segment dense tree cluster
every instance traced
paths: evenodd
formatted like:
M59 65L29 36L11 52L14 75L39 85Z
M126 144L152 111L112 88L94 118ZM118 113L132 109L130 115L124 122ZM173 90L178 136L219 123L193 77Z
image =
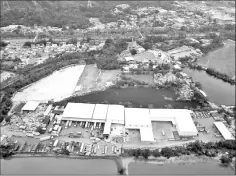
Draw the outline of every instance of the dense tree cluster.
M214 69L210 68L207 68L206 72L210 75L211 75L217 78L221 79L226 82L229 82L231 84L235 84L235 80L229 77L227 74L219 72Z
M205 143L198 141L188 143L186 147L181 146L171 147L166 147L161 149L161 152L157 149L153 150L145 149L144 150L140 149L128 149L124 150L123 156L130 155L128 156L133 156L137 158L142 157L146 159L148 159L149 156L160 157L162 156L168 158L177 156L194 154L198 156L204 155L210 157L214 157L219 153L221 149L225 151L226 149L229 153L229 155L225 157L221 158L222 163L229 163L232 161L232 157L235 157L236 154L235 151L236 148L235 141L231 140L233 141L227 141L211 142Z

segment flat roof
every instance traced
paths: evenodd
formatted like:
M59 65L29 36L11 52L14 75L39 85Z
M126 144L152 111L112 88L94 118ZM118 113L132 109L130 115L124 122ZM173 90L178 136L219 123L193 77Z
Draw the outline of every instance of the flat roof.
M103 134L110 134L111 128L111 122L106 122L104 127Z
M112 121L114 123L120 123L124 124L124 106L122 105L109 105L108 108L107 115L107 119L108 121Z
M153 121L157 120L158 121L161 119L167 119L175 122L178 127L179 132L186 133L190 133L190 131L193 135L193 133L197 134L198 132L196 127L193 121L190 113L192 113L192 111L191 110L183 109L149 109L151 118L152 122Z
M214 122L215 125L220 132L226 141L227 140L235 140L235 139L230 132L226 126L225 126L223 122Z
M141 127L150 126L152 125L151 122L150 116L149 109L145 108L125 108L125 125L128 129L129 125L131 128L132 126L134 127L136 126L140 128Z
M65 120L69 118L80 119L92 119L93 114L95 106L95 104L78 103L68 103L64 110L62 117L63 120Z
M151 142L155 140L154 139L152 128L140 128L140 133L141 141L147 141Z
M23 106L22 110L33 111L37 108L40 103L41 102L33 101L29 101Z
M51 110L53 106L52 105L51 103L47 108L45 112L44 111L44 116L47 116Z
M106 120L107 113L108 109L108 105L106 104L96 104L95 107L93 114L93 117L91 118L95 119Z
M190 113L192 111L179 111L181 112L176 112L176 120L175 118L176 122L177 126L178 126L179 132L187 134L187 133L191 134L189 133L197 135L198 131L193 121Z

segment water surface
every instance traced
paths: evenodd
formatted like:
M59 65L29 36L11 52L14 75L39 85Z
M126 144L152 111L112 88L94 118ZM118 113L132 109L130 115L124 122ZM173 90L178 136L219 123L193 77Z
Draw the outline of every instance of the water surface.
M205 163L187 164L183 165L175 164L165 164L162 166L154 164L136 163L132 163L130 164L129 165L129 175L134 175L138 174L143 175L199 175L203 174L210 175L234 175L234 171L232 168L228 167L223 167L216 163Z
M140 88L110 88L104 91L93 93L87 95L76 97L71 98L70 97L69 102L73 102L94 103L99 103L104 102L108 104L118 104L122 102L131 102L133 105L146 107L151 104L153 104L155 108L162 108L169 104L173 107L176 108L183 108L187 106L190 107L196 107L198 103L194 102L189 102L169 101L167 100L163 97L168 97L173 99L174 101L177 97L173 89L159 89L159 90L152 88L138 87Z
M185 68L183 71L187 74L192 77L194 81L200 82L202 84L203 90L207 95L209 99L209 101L217 104L220 105L224 104L225 105L235 105L235 86L209 75L204 71L193 70L191 69Z
M114 161L110 160L100 159L90 159L88 160L84 159L80 159L52 158L41 157L39 158L34 157L36 158L29 157L31 158L14 158L10 160L1 160L1 174L3 174L10 175L8 174L17 175L42 175L53 174L58 175L56 174L65 175L76 174L81 175L79 174L84 174L97 175L95 174L104 175L111 175L117 174L117 167Z

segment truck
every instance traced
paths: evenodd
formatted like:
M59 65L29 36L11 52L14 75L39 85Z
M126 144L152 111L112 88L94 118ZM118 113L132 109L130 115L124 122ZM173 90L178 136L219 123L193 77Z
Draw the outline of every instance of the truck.
M81 154L83 152L84 144L85 143L82 143L80 149Z
M52 137L48 136L46 136L41 138L40 137L40 141L43 141L48 140Z
M50 128L48 132L51 133L52 132L52 128Z
M69 127L72 125L72 121L70 121L68 125L69 125Z
M68 128L69 121L67 121L65 125L65 128Z
M165 133L162 129L162 135L165 136Z
M62 126L59 126L58 130L57 131L58 134L61 132Z
M60 140L56 139L53 145L53 147L56 147L58 143L58 141Z

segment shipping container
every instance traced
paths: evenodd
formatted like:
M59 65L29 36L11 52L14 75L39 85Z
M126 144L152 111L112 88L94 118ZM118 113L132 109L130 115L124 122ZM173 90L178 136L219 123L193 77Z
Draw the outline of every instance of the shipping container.
M40 141L43 141L51 139L50 138L50 136L46 136L41 138L40 137Z

